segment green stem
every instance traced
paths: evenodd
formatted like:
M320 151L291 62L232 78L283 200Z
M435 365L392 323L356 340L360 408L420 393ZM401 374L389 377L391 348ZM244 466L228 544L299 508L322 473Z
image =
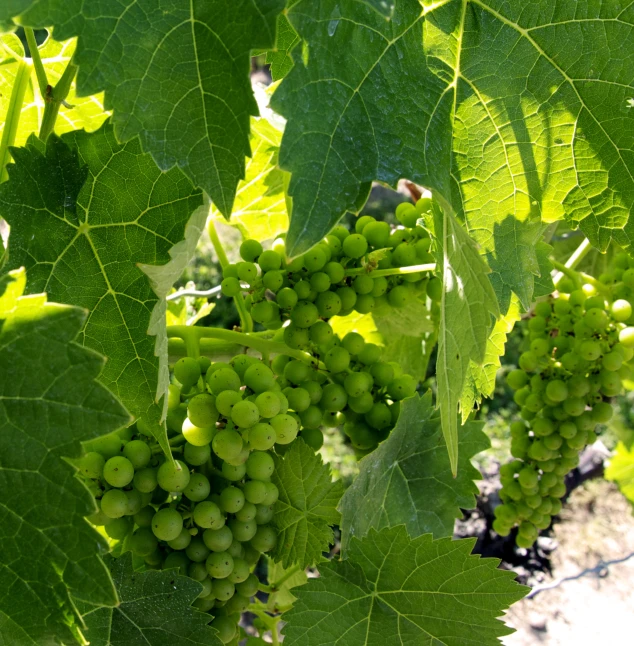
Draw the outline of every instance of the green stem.
M572 269L576 268L583 258L592 250L592 246L587 238L585 238L573 253L565 264L567 268L571 268Z
M577 290L581 288L581 282L579 274L575 270L568 267L564 264L554 260L551 260L553 267L559 271L559 276L554 278L553 282L556 286L560 281L563 276L567 276L571 280L572 280Z
M31 75L31 65L23 59L19 59L15 79L12 89L5 120L4 127L0 144L0 183L5 181L8 177L6 167L11 158L9 148L14 145L17 133L23 106L25 93L29 83Z
M198 339L217 339L229 343L251 348L263 355L270 354L283 354L297 359L312 366L325 369L324 363L318 361L307 352L290 348L286 344L239 332L222 329L180 325L167 327L167 333L168 339L179 338L187 342L187 338L196 335Z
M429 264L414 265L410 266L382 269L377 269L368 271L367 267L363 267L350 269L345 272L345 276L354 276L363 274L367 274L373 277L389 276L393 275L417 273L422 272L433 271L437 268L435 263L427 263Z
M32 28L24 28L24 30L31 57L36 74L38 82L40 93L43 99L46 100L47 94L48 80L46 72L40 56L40 54L33 30Z
M221 242L218 236L214 220L210 219L208 228L210 239L218 257L220 264L223 269L230 264ZM238 293L234 298L234 302L236 306L240 318L242 331L247 333L253 331L253 323L250 315L246 308L246 305L242 293Z
M219 356L232 356L239 353L241 346L235 344L213 339L199 339L199 350L202 355L213 359ZM168 353L170 361L174 358L179 358L188 356L187 346L184 340L177 337L168 339Z
M274 625L271 626L271 630L272 642L273 646L279 646L280 643L278 633L278 621L276 621Z
M55 87L49 90L47 86L47 93L44 98L46 103L42 120L39 136L42 141L46 141L48 137L54 130L55 123L61 106L65 100L69 93L78 68L71 60Z

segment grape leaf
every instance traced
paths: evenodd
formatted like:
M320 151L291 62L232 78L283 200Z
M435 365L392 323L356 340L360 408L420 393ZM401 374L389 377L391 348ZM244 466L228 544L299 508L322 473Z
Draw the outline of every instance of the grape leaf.
M288 8L287 17L308 48L308 57L294 49L294 64L274 97L274 107L289 120L280 152L281 165L294 173L289 190L295 205L288 246L298 254L319 240L355 201L361 183L377 179L394 185L401 176L433 189L459 214L463 213L469 230L489 256L499 256L501 240L511 230L525 225L529 233L537 219L578 221L594 245L605 250L612 236L631 242L632 226L627 224L634 197L634 180L631 157L634 146L634 110L627 108L634 91L634 77L629 73L634 55L632 8L616 2L554 0L547 5L504 0L449 0L422 6L418 0L397 0L392 21L356 0L325 0L316 11L309 0L300 0ZM535 273L535 258L525 242L520 252L522 267L505 269L512 288L520 297L529 273Z
M55 126L55 133L60 134L74 130L84 129L91 131L98 129L109 115L103 108L103 96L99 94L95 96L78 97L74 82L66 99L71 108L61 107ZM31 134L38 133L46 101L40 94L35 73L29 67L29 78L25 93L19 124L14 144L20 146L24 145ZM61 77L75 50L75 41L71 40L61 44L50 37L39 48L39 53L50 84L54 86ZM0 101L0 137L5 126L6 113L9 103L8 98L11 93L19 63L18 59L0 47L0 95L8 99ZM15 41L20 42L15 34L5 34L0 36L0 40L9 41L15 51Z
M300 40L285 14L280 14L277 19L277 27L275 44L275 48L267 53L266 58L266 63L270 65L270 70L273 81L279 80L285 76L289 72L293 65L291 52Z
M45 3L34 0L13 0L0 6L0 20L18 16L21 24L36 27L54 27L54 36L61 41L77 36L78 91L83 95L105 91L106 107L114 111L113 119L117 140L126 142L139 135L143 150L151 154L162 170L180 167L196 186L203 188L226 217L230 214L237 184L244 175L244 159L249 153L249 116L258 113L249 78L251 49L273 47L276 17L284 7L284 0L191 0L124 0L120 2L95 3L91 0L50 0Z
M540 277L535 279L533 299L536 299L552 293L555 289L551 274L553 268L550 257L553 252L553 247L545 242L541 241L537 244L536 250L538 261L540 268Z
M299 569L291 574L280 564L269 560L268 567L268 578L269 584L276 588L269 595L267 601L267 607L270 612L280 612L292 605L295 601L296 597L291 591L292 589L306 584L308 578L304 569ZM276 586L275 583L283 579L283 584Z
M437 266L441 268L443 288L440 310L437 369L438 405L440 409L443 431L449 454L452 472L457 474L458 454L458 426L456 412L466 385L473 364L482 365L486 359L487 345L493 318L499 315L497 299L488 277L488 270L473 241L450 212L434 208L434 228L437 244Z
M75 476L75 469L62 457L77 458L82 454L80 442L111 432L129 423L129 416L114 396L98 383L97 378L104 364L103 358L75 342L88 314L80 308L46 302L46 295L20 296L26 282L23 270L3 278L4 289L0 301L0 538L2 545L0 556L0 642L14 646L38 646L80 639L81 623L75 607L78 602L112 606L118 601L109 574L99 556L107 550L107 543L83 518L95 511L94 499L86 488Z
M145 420L166 450L166 430L160 425L164 410L157 403L167 389L167 341L165 327L165 297L193 249L205 219L199 208L203 198L177 168L162 174L150 156L141 152L138 139L121 146L116 142L112 128L106 125L95 133L76 132L48 139L45 153L39 149L43 144L33 138L27 147L11 149L17 163L8 167L10 180L0 186L0 213L12 226L9 244L9 266L27 266L28 292L47 291L52 299L86 308L91 312L81 336L83 344L106 355L109 359L99 379L117 395L132 414ZM152 273L152 287L143 272ZM192 221L197 226L185 227L193 213ZM149 264L161 266L152 272ZM156 341L148 332L158 335Z
M460 509L473 507L478 489L473 481L481 478L479 472L470 462L471 457L489 447L490 443L482 431L483 423L470 422L465 425L460 436L460 457L458 477L452 477L439 419L435 414L430 391L424 397L415 396L404 400L398 421L390 436L373 452L361 461L359 474L343 496L339 506L342 516L341 532L342 554L346 555L352 537L363 538L371 528L378 529L404 524L412 538L430 532L437 538L453 535L454 521L461 516Z
M262 241L271 239L286 231L288 227L288 218L284 187L287 174L277 166L281 133L264 119L251 119L251 139L252 157L247 161L245 179L239 182L230 223L238 228L244 237ZM212 208L212 215L217 219L224 219L219 210Z
M619 442L607 468L605 472L605 479L616 482L625 497L634 504L634 445L629 449L623 442Z
M411 539L403 525L378 532L374 529L362 540L352 538L347 560L330 562L320 566L321 577L313 579L297 591L298 600L292 610L285 614L285 646L330 646L344 643L348 646L401 646L405 644L427 644L437 646L492 646L500 644L498 638L514 631L497 619L508 606L523 597L529 589L514 582L514 573L496 568L498 559L484 559L470 553L476 539L452 540L448 538L433 540L430 534Z
M471 362L467 373L460 403L463 424L467 419L474 407L480 404L482 396L491 397L495 389L496 374L501 365L500 358L504 353L504 349L507 338L514 326L521 318L520 306L517 297L513 295L508 311L497 320L488 338L484 359L482 363Z
M94 608L82 607L85 613L83 617L88 629L86 636L92 646L172 646L176 644L186 646L222 646L216 631L207 625L211 618L209 614L203 613L191 607L191 603L196 599L202 586L192 579L178 574L173 570L136 572L133 568L131 555L128 553L119 558L108 558L108 564L121 602L116 608Z
M322 552L327 551L333 540L333 532L330 526L339 524L340 516L336 508L343 493L343 487L340 481L332 482L330 467L323 464L321 457L317 454L300 439L297 439L283 457L274 456L276 466L272 480L278 488L280 493L279 499L274 508L275 512L273 522L279 532L277 545L271 556L286 568L292 564L298 564L303 568L311 565L320 559Z

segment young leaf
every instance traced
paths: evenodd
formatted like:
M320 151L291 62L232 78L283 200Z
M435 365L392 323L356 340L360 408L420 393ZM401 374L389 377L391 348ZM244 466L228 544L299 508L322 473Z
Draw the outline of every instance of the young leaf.
M273 47L277 14L284 8L285 0L194 0L190 2L149 0L100 3L62 0L41 3L34 0L14 0L0 7L0 20L20 15L20 24L36 27L55 27L54 36L61 41L77 36L78 89L84 96L105 90L107 108L114 110L113 121L117 139L124 143L139 135L143 150L151 154L162 170L180 167L194 183L205 190L226 217L230 214L237 184L244 175L244 159L249 153L249 117L258 113L249 78L251 49Z
M317 454L300 439L294 441L290 449L283 457L274 456L276 466L272 480L280 491L279 499L275 506L275 513L273 521L279 532L277 546L272 554L273 558L287 568L292 564L298 564L304 568L317 562L333 541L333 533L330 526L338 524L340 516L336 508L343 493L343 487L340 481L332 482L330 467L323 464L321 457Z
M252 157L247 161L245 179L239 182L230 223L238 228L244 237L262 241L274 238L288 229L288 218L284 187L287 174L277 166L281 133L264 119L251 119L251 139ZM212 215L219 220L223 216L218 209L212 208Z
M207 625L211 619L210 615L199 611L190 606L201 590L201 584L188 577L182 576L171 570L137 572L133 570L132 556L128 553L117 559L110 557L107 562L121 602L116 608L79 608L84 610L83 618L87 626L86 638L92 646L195 646L222 646L216 631Z
M595 246L605 250L612 236L630 245L634 234L628 215L634 203L634 177L629 158L634 147L634 110L627 108L634 92L634 77L627 72L634 53L631 18L620 2L583 3L581 18L576 4L566 0L552 0L545 12L539 3L496 0L450 0L433 3L398 0L391 21L357 0L323 0L316 11L311 0L300 0L288 8L288 19L306 45L293 51L294 65L275 94L273 106L288 120L280 155L281 165L293 173L290 189L294 207L288 243L291 254L300 254L320 239L353 204L362 183L377 179L394 185L401 176L434 190L461 215L484 252L496 259L507 230L532 226L539 219L577 221ZM535 257L523 233L524 247L518 256L522 264L505 272L513 290L521 296L535 270Z
M137 139L124 145L117 144L111 127L105 124L97 133L76 132L48 139L45 152L40 151L41 141L33 139L26 148L12 150L16 163L9 167L10 180L0 186L0 207L11 228L9 260L10 267L27 266L28 292L47 291L52 299L90 309L91 313L81 336L83 344L107 355L109 359L99 379L115 393L134 416L145 419L161 443L166 444L165 429L161 430L162 409L157 403L167 387L165 375L159 385L159 361L154 352L161 354L166 373L167 345L164 319L166 295L195 244L202 223L186 233L187 222L202 202L202 196L177 168L162 174L149 155L142 153ZM162 265L153 274L154 291L143 272L152 273L141 265ZM161 335L155 340L148 332ZM193 218L201 220L197 211Z
M488 278L488 270L473 241L449 211L434 209L434 229L437 241L437 263L440 268L443 290L441 302L437 366L438 404L441 414L442 426L449 454L452 472L456 475L458 459L458 426L456 413L472 364L482 365L486 356L487 342L493 319L499 315L497 299Z
M332 561L320 566L321 577L312 579L296 592L298 599L291 611L285 615L285 646L328 646L335 643L344 634L347 646L400 646L404 644L432 644L440 646L494 646L499 644L499 637L514 632L497 619L510 605L524 596L529 589L514 582L514 573L497 569L498 559L483 559L470 553L476 539L452 540L448 538L434 540L430 534L411 539L403 525L378 532L374 529L362 540L352 538L347 560Z
M111 432L129 423L130 419L124 408L97 380L104 363L103 358L75 342L88 314L81 309L46 302L46 295L20 297L26 282L23 270L3 279L4 289L0 286L0 534L0 603L3 619L0 623L0 642L16 646L74 642L80 637L81 625L76 609L76 602L112 606L118 601L109 574L99 556L107 550L107 543L83 518L95 511L93 497L75 475L75 469L62 457L77 458L82 454L80 442Z
M293 564L287 569L280 564L270 560L268 566L268 578L269 584L275 586L275 590L269 594L267 601L267 608L272 612L279 612L291 606L295 602L296 597L291 591L292 589L306 584L308 580L305 570L300 568L289 575L288 569L294 569ZM282 585L275 585L279 580L283 580Z
M342 516L342 554L346 554L352 537L363 538L371 528L378 529L404 524L412 538L429 532L437 538L453 535L454 520L461 516L460 508L473 508L478 488L473 482L481 476L470 461L471 457L489 447L489 442L482 430L482 423L470 422L463 427L460 436L460 460L457 478L452 477L439 419L434 414L431 392L422 397L417 396L404 400L398 421L390 436L373 452L361 461L359 475L345 493L339 506Z

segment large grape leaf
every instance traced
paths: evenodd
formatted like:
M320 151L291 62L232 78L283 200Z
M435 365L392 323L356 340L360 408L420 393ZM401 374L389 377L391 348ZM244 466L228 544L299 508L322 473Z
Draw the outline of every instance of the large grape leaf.
M80 638L81 623L76 610L77 602L112 606L118 601L109 574L99 556L108 549L105 541L83 518L95 511L94 498L75 476L75 470L63 457L78 458L82 452L80 442L108 433L129 423L129 416L113 395L96 381L105 361L102 357L75 342L88 314L80 308L46 302L46 295L21 296L26 283L23 270L4 277L0 286L0 544L0 643L15 646L37 646L63 642L69 644Z
M33 139L26 148L11 149L17 163L8 167L10 180L0 186L0 213L12 226L9 244L9 267L25 265L28 271L27 292L47 291L55 300L87 308L91 312L81 336L82 343L108 356L108 361L100 377L101 381L115 393L134 416L144 418L166 449L166 434L161 425L163 410L158 403L166 390L167 351L164 298L182 269L187 252L191 253L206 214L201 208L202 196L177 168L163 174L149 155L142 153L137 139L123 145L117 143L111 126L105 125L92 135L81 131L48 139L44 153L40 140ZM159 265L153 272L152 286L143 272L152 273L145 265ZM192 227L186 227L193 212Z
M80 607L87 626L86 638L92 646L172 646L176 644L186 646L222 646L216 631L207 625L211 619L210 615L199 611L190 606L201 590L201 585L192 579L178 574L176 570L159 571L153 570L142 572L134 571L131 553L118 558L109 557L107 562L120 599L119 605L114 608L96 608Z
M98 129L109 115L103 108L103 94L78 98L74 82L65 101L72 107L62 106L55 124L55 133L60 134L74 130L84 129L91 131ZM35 73L31 70L14 144L20 146L24 145L31 134L38 133L46 101L40 94ZM38 49L50 84L54 86L58 81L72 57L75 50L75 40L60 43L49 37ZM19 61L6 50L0 46L0 137L5 126L6 112ZM4 34L1 39L10 41L15 51L15 41L20 42L15 34Z
M398 421L390 436L376 450L361 461L359 474L342 498L339 506L342 516L342 552L345 556L352 537L363 538L371 528L380 529L404 524L412 538L429 532L437 538L453 535L454 521L461 516L460 508L473 508L478 489L474 482L481 475L470 462L471 457L489 447L490 443L482 430L483 423L470 422L465 425L460 436L460 460L457 478L452 476L439 418L434 415L431 392L422 397L415 396L404 401Z
M403 525L378 532L374 529L362 540L352 538L347 560L333 561L320 566L321 577L312 579L296 591L298 600L292 610L285 615L285 646L341 646L400 646L407 645L452 646L493 646L499 644L499 637L514 632L497 619L509 606L524 596L529 589L514 582L514 573L497 568L498 559L483 559L470 553L476 539L452 540L448 538L434 540L430 534L411 539Z
M274 456L276 466L272 480L277 486L280 492L279 499L274 508L275 512L273 522L279 532L277 544L272 554L273 558L287 568L292 564L298 564L303 568L318 562L323 552L328 550L333 540L333 532L331 526L339 523L340 515L336 508L343 493L343 487L341 481L332 482L330 467L324 464L320 456L300 439L297 439L283 457Z
M244 237L262 241L274 238L288 229L288 217L285 193L286 173L278 167L279 146L281 141L281 132L263 118L258 119L254 118L251 122L251 139L252 157L247 161L245 179L239 182L231 216L230 223L238 228ZM213 207L211 216L224 219L220 211Z
M105 91L106 107L114 111L113 119L117 140L126 142L138 135L144 151L149 152L163 171L178 165L196 185L203 188L226 217L230 214L237 184L244 175L244 159L249 153L249 117L258 113L249 78L251 49L272 47L274 43L276 18L285 5L284 0L193 0L130 0L98 2L91 0L11 0L0 5L0 20L17 16L21 24L36 27L54 27L54 36L61 41L77 36L78 89L83 96Z
M440 321L438 337L437 378L437 404L440 409L443 430L449 454L452 472L457 474L458 454L458 424L456 413L459 404L462 400L465 386L468 390L472 386L468 380L473 373L473 365L482 366L487 358L488 340L493 318L499 316L498 302L488 277L488 270L473 241L452 215L445 210L434 208L434 229L437 243L436 256L443 287L440 310Z

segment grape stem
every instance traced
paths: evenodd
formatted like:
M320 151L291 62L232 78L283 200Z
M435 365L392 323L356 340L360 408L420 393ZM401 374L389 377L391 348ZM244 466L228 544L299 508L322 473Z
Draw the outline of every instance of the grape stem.
M47 95L48 80L46 72L42 62L33 29L26 27L24 30L32 61L36 74L39 88L42 99L45 100Z
M167 333L168 339L178 338L184 340L186 348L195 343L199 349L199 342L204 339L212 339L221 341L225 343L252 348L264 356L272 354L283 354L292 357L310 365L325 370L325 365L306 352L297 349L293 349L283 343L240 332L214 328L178 325L178 326L167 326Z
M284 575L277 580L269 584L270 591L273 592L279 590L282 585L296 573L302 569L299 564L293 564L284 574Z
M434 271L436 268L436 263L424 264L390 268L368 270L368 266L346 270L345 275L348 276L355 276L364 274L368 274L374 277L408 274L422 272Z
M77 72L78 68L71 59L57 84L53 88L49 85L47 85L44 96L45 106L39 133L39 138L45 142L48 137L54 131L55 123L62 103L67 107L71 107L65 101L70 91L72 84Z
M560 282L565 274L573 280L575 279L567 272L564 270L574 270L578 265L592 249L592 247L588 239L584 237L584 239L566 262L564 266L553 260L553 265L558 271L553 277L553 282L555 286Z
M210 297L215 295L221 292L221 286L216 286L208 290L184 290L176 292L167 296L166 301L173 301L178 300L182 298L189 297Z
M214 221L211 218L208 227L209 234L212 244L217 255L222 268L226 268L230 263L218 235ZM242 331L248 333L253 331L253 323L250 315L246 308L246 305L242 294L238 293L234 298L234 302L238 311L241 323Z

